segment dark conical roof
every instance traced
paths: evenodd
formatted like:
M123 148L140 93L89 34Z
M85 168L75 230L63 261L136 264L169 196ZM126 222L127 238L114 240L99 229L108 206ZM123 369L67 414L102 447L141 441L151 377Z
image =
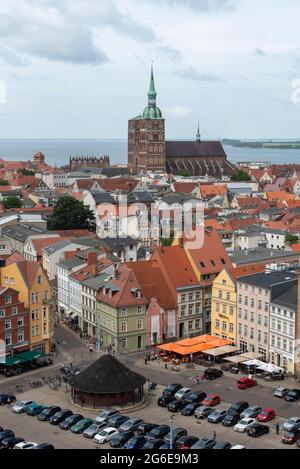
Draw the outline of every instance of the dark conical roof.
M141 387L145 384L146 380L144 377L134 372L129 369L115 358L107 353L85 370L72 378L70 382L71 386L77 390L82 392L96 394L118 394L133 391Z

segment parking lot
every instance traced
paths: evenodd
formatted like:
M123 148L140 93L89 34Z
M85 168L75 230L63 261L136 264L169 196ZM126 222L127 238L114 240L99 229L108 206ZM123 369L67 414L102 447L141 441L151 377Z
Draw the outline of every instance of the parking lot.
M110 448L110 445L98 445L93 441L87 439L80 435L76 435L69 431L65 431L46 422L41 422L35 417L31 417L26 414L15 414L5 406L1 406L0 411L0 426L13 430L17 436L23 437L28 441L33 441L39 443L51 443L58 449L62 448L69 449L93 449ZM217 441L228 441L233 445L242 445L248 449L292 449L297 447L282 444L281 437L276 435L275 426L276 422L282 423L287 419L279 418L268 423L271 430L269 435L254 439L244 434L237 433L231 428L226 428L221 424L214 425L207 422L197 420L193 417L185 417L178 413L174 419L174 428L179 427L185 428L189 435L199 438L206 437L212 438L214 430L217 436ZM50 405L58 405L63 408L68 408L75 413L79 413L86 417L94 418L98 414L79 409L71 404L68 393L63 390L53 392L45 387L30 391L18 396L18 399L32 399L39 403ZM170 412L165 408L157 407L157 398L164 387L159 386L155 391L155 395L151 396L148 404L132 412L120 412L131 417L140 417L146 422L157 424L169 424ZM231 405L228 403L223 403L217 408L226 409ZM299 415L298 409L295 404L295 415ZM240 399L247 399L247 391ZM279 405L283 405L282 401L278 399ZM258 404L250 400L249 404ZM214 388L214 382L210 386Z

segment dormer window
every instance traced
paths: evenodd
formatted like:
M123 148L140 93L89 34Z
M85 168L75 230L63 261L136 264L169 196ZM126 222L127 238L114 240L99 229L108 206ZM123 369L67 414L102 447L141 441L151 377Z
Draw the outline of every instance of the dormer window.
M135 294L136 298L141 298L142 295L140 290L137 290Z

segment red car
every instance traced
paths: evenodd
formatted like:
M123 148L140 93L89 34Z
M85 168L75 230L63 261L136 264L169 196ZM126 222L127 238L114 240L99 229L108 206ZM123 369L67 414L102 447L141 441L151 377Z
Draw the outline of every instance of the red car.
M263 422L268 422L272 420L276 417L276 414L274 410L272 409L266 408L268 409L264 409L257 417L258 421Z
M300 438L300 430L294 430L296 431L288 432L284 433L282 437L282 441L284 444L288 444L291 445L297 442Z
M220 404L221 403L221 399L218 395L214 394L208 394L206 398L202 402L202 406L213 407L214 407Z
M238 389L242 389L244 390L253 387L257 385L257 381L249 378L242 378L238 380L237 385Z

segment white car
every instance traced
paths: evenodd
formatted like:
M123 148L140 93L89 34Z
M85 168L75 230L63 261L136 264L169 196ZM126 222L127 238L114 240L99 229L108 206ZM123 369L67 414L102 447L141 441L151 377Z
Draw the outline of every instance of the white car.
M256 422L257 421L253 418L244 418L234 426L234 431L241 433L245 433L251 425L255 424Z
M29 400L22 400L24 401L19 401L13 406L12 411L15 413L22 413L26 411L32 405L36 404L35 401Z
M22 450L29 449L37 448L38 444L34 442L28 442L24 441L24 442L19 443L13 447L15 448L13 449L24 449Z
M242 450L246 449L244 446L240 445L236 445L232 447L231 446L231 450Z
M181 388L177 393L176 393L174 397L175 397L175 399L179 400L183 400L187 395L188 394L191 392L191 389L186 387Z
M103 444L110 441L113 437L117 435L118 433L117 429L113 427L108 427L106 428L100 432L94 437L94 441L100 444Z

